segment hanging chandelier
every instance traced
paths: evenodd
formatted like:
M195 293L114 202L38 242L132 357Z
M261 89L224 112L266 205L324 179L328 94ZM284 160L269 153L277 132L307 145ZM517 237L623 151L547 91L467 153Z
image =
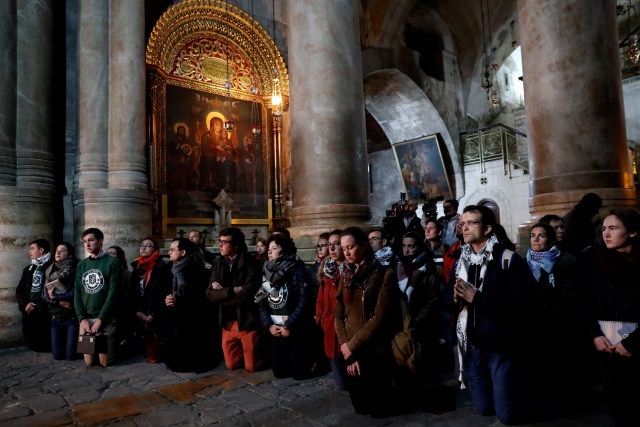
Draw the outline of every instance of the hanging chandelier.
M491 56L490 52L491 46L491 34L489 13L488 2L486 5L487 12L488 30L489 34L487 43L487 32L485 26L485 15L484 11L485 7L485 2L481 1L481 8L482 29L483 37L483 80L480 86L487 92L487 100L489 100L491 91L493 87L493 72L491 66Z
M634 32L632 35L631 28L631 13L633 9L634 19L636 16L636 12L635 7L630 0L629 0L626 6L626 11L623 6L619 5L618 8L618 14L627 14L627 30L628 49L627 47L626 55L630 61L636 64L640 58L639 36Z
M228 9L228 0L226 3L226 16L227 20L226 37L226 79L225 86L227 90L227 96L225 116L226 119L224 125L225 130L229 133L233 132L234 124L232 117L231 92L230 91L232 84L230 75L229 62L229 58L230 54L229 45L230 17Z
M250 129L253 136L256 137L261 133L260 120L260 112L259 105L257 101L258 88L254 84L251 88L252 97L251 108L251 114ZM252 33L254 30L253 26L254 22L253 5L253 0L251 2L251 11Z
M273 81L272 86L271 104L272 106L274 116L281 116L283 111L282 110L282 95L280 82L276 59L277 57L274 53ZM272 0L272 11L273 33L273 38L275 51L277 52L276 30L275 17L275 0Z
M253 135L256 136L261 133L259 104L256 100L256 96L258 92L257 87L253 86L251 89L251 93L253 94L251 116L251 124L250 128Z

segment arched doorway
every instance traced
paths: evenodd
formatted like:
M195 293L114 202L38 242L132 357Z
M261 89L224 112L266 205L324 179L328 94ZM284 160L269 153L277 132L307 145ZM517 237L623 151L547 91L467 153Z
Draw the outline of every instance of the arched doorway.
M494 214L496 219L496 223L500 225L500 208L498 204L494 200L490 199L483 199L478 202L479 207L480 206L484 206L490 209Z

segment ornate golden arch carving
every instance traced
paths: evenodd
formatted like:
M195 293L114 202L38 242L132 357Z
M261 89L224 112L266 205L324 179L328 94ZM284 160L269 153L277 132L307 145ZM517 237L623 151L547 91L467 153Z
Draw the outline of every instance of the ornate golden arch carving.
M216 81L208 71L226 61L226 53L230 51L239 62L247 59L253 68L247 76L246 67L232 67L234 71L241 69L245 78L251 79L265 103L269 108L273 84L273 69L277 70L281 85L283 106L286 110L289 100L289 79L286 66L273 40L260 24L241 9L220 0L184 0L168 9L157 22L151 34L146 50L146 64L160 68L166 75L192 79L219 86L225 82ZM237 83L238 74L233 74L232 94L245 98L251 85ZM192 56L185 61L184 46L192 47ZM228 47L219 45L228 42Z

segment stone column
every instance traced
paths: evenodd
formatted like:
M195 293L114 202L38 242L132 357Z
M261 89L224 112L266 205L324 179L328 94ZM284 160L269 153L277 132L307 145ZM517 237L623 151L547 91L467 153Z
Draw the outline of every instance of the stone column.
M16 182L16 66L15 62L16 54L16 6L14 1L0 2L0 64L3 64L0 68L0 186L15 186Z
M148 190L148 181L146 173L145 134L145 79L144 0L132 0L124 2L120 0L110 0L109 45L109 188L144 190Z
M325 231L333 227L366 223L371 217L369 202L368 169L364 114L363 87L358 18L358 2L354 0L330 0L321 2L314 0L298 0L288 2L289 36L291 134L292 159L291 176L293 203L291 219L295 234L315 235L320 230Z
M129 261L138 257L138 247L140 240L151 233L151 199L146 172L145 139L145 96L144 9L143 0L122 1L84 0L81 2L80 23L79 61L80 99L78 185L74 195L74 214L75 234L78 239L83 230L89 227L99 227L105 235L105 247L116 244L123 248Z
M17 0L17 7L17 77L16 132L17 166L16 182L18 186L36 188L42 190L55 190L54 166L51 134L52 112L52 82L51 77L53 69L53 21L52 0L43 1L29 0Z
M635 193L627 145L619 59L615 0L588 2L577 0L540 1L536 0L518 0L530 162L531 171L530 194L530 212L534 217L550 213L565 214L585 193L595 192L603 198L605 205L635 205Z
M80 11L78 37L78 141L76 168L76 175L74 181L74 189L106 188L108 184L108 127L109 119L108 115L109 49L109 2L102 0L84 0L80 2Z
M53 236L53 206L56 190L54 172L53 142L51 135L52 112L53 28L53 1L20 0L3 2L0 8L0 43L2 47L0 98L2 117L0 121L0 214L0 251L4 267L0 271L0 348L18 345L22 340L20 315L14 295L23 268L29 263L28 250L29 242L38 238L45 238L51 241Z

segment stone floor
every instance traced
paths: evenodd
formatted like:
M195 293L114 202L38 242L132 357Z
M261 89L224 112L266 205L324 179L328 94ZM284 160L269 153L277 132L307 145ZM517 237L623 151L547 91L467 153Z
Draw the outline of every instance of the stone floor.
M148 364L138 357L109 368L86 368L82 360L71 362L52 360L51 354L39 354L22 349L0 350L0 426L7 426L147 426L217 425L222 426L421 426L481 426L502 425L495 417L483 417L474 413L468 391L458 391L454 378L419 389L425 403L421 409L385 419L375 419L354 414L347 393L336 390L330 374L304 381L275 379L269 370L252 374L242 370L230 372L221 363L215 370L202 374L173 373L161 364ZM530 426L611 426L609 418L603 406L596 406L590 412L570 413Z

